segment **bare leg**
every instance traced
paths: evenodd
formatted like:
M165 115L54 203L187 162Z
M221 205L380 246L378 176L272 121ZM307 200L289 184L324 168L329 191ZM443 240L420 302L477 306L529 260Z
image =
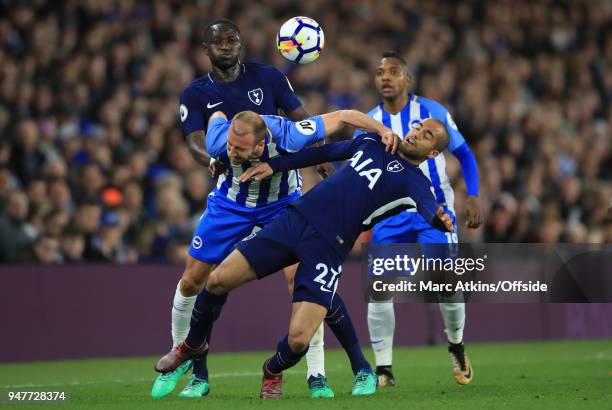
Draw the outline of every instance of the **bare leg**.
M327 313L327 309L321 305L309 302L294 302L292 308L292 314L288 336L288 342L293 352L300 352L308 348L310 341L317 330L322 323Z
M221 295L229 293L232 290L244 284L257 279L257 276L247 260L238 250L234 250L210 275L206 285L207 292L217 295Z

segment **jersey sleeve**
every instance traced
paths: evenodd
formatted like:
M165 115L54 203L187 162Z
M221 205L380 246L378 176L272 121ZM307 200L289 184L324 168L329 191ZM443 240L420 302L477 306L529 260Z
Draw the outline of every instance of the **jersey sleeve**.
M337 161L349 159L353 154L355 144L353 139L339 142L303 150L294 154L276 157L269 160L269 165L275 171L287 171L293 169L298 169L328 162L333 161Z
M291 113L302 105L299 99L296 95L287 77L277 69L273 67L272 68L271 72L273 79L275 103L280 108L287 114Z
M467 196L479 196L479 182L477 162L467 143L465 143L452 152L456 157L459 160L466 185Z
M206 147L209 155L214 158L218 157L226 150L227 142L227 134L230 122L220 117L218 117L209 121L206 136Z
M479 192L478 169L476 160L463 136L459 130L451 115L446 108L437 102L431 100L427 100L427 106L433 118L437 119L445 124L450 136L450 140L448 150L456 156L460 163L466 185L467 195L472 196L478 196Z
M298 169L328 162L346 160L353 156L367 139L380 143L382 138L375 134L367 134L362 137L330 144L326 144L322 146L305 149L293 154L275 157L268 161L271 167L274 171L285 171L293 169Z
M405 195L411 198L415 201L417 207L417 211L429 224L434 225L436 218L436 212L439 206L435 198L430 180L422 174L422 173L417 167L405 176L409 179L408 183L402 185L405 190Z
M275 141L278 148L290 153L299 151L308 146L316 142L323 141L326 135L325 127L323 121L319 115L295 122L290 120L285 117L273 116L263 116L264 119L272 135L272 141Z
M186 136L195 131L202 131L206 129L206 119L202 110L200 102L194 94L192 88L188 87L181 93L179 111L183 134Z

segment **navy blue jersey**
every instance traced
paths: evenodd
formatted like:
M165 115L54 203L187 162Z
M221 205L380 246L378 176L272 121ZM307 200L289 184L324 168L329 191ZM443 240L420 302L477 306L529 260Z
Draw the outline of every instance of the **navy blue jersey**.
M208 118L216 111L221 111L230 119L236 114L242 111L250 110L260 114L277 115L280 108L287 114L292 112L301 105L286 76L273 66L255 63L244 63L241 68L241 72L235 81L223 83L215 81L211 73L192 82L182 93L180 97L180 117L184 135L207 129Z
M418 167L396 155L388 153L377 134L364 134L355 139L304 150L295 154L272 159L268 162L274 171L283 171L294 168L300 168L325 162L349 159L346 163L331 176L318 184L299 200L291 205L313 225L340 253L340 257L345 257L361 232L370 229L376 222L410 208L415 208L432 225L436 219L435 215L438 207L430 180L422 172Z

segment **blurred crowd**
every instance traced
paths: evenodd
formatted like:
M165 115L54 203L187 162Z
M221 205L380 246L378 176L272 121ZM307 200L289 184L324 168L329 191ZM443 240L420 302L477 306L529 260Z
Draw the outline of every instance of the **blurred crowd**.
M476 156L480 167L480 192L487 219L482 229L460 231L464 240L496 242L612 242L612 224L605 218L612 194L612 2L603 0L565 1L532 0L494 1L339 0L185 1L32 0L0 1L0 263L36 262L46 264L89 261L125 263L184 260L194 226L206 206L206 196L213 184L206 171L192 160L178 125L178 95L189 82L211 70L201 45L204 26L216 17L230 18L240 26L245 46L244 61L267 62L286 72L308 112L318 114L341 108L355 108L367 112L380 101L373 86L373 73L383 50L395 49L408 59L416 93L440 101L449 109ZM305 66L293 66L280 57L274 43L276 31L283 21L296 14L316 18L325 30L326 44L320 60ZM458 162L449 159L448 172L458 190L456 205L460 223L465 191Z

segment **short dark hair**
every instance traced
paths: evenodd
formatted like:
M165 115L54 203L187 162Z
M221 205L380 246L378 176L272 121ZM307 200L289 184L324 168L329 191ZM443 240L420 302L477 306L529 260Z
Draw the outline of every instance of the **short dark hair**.
M392 50L388 50L383 52L381 58L394 58L401 62L404 66L407 66L407 61L401 56L399 52Z
M224 26L227 28L229 28L234 31L239 35L241 34L239 29L237 25L235 23L228 19L216 19L207 25L204 34L205 39L209 38L209 37L214 26L219 25Z

